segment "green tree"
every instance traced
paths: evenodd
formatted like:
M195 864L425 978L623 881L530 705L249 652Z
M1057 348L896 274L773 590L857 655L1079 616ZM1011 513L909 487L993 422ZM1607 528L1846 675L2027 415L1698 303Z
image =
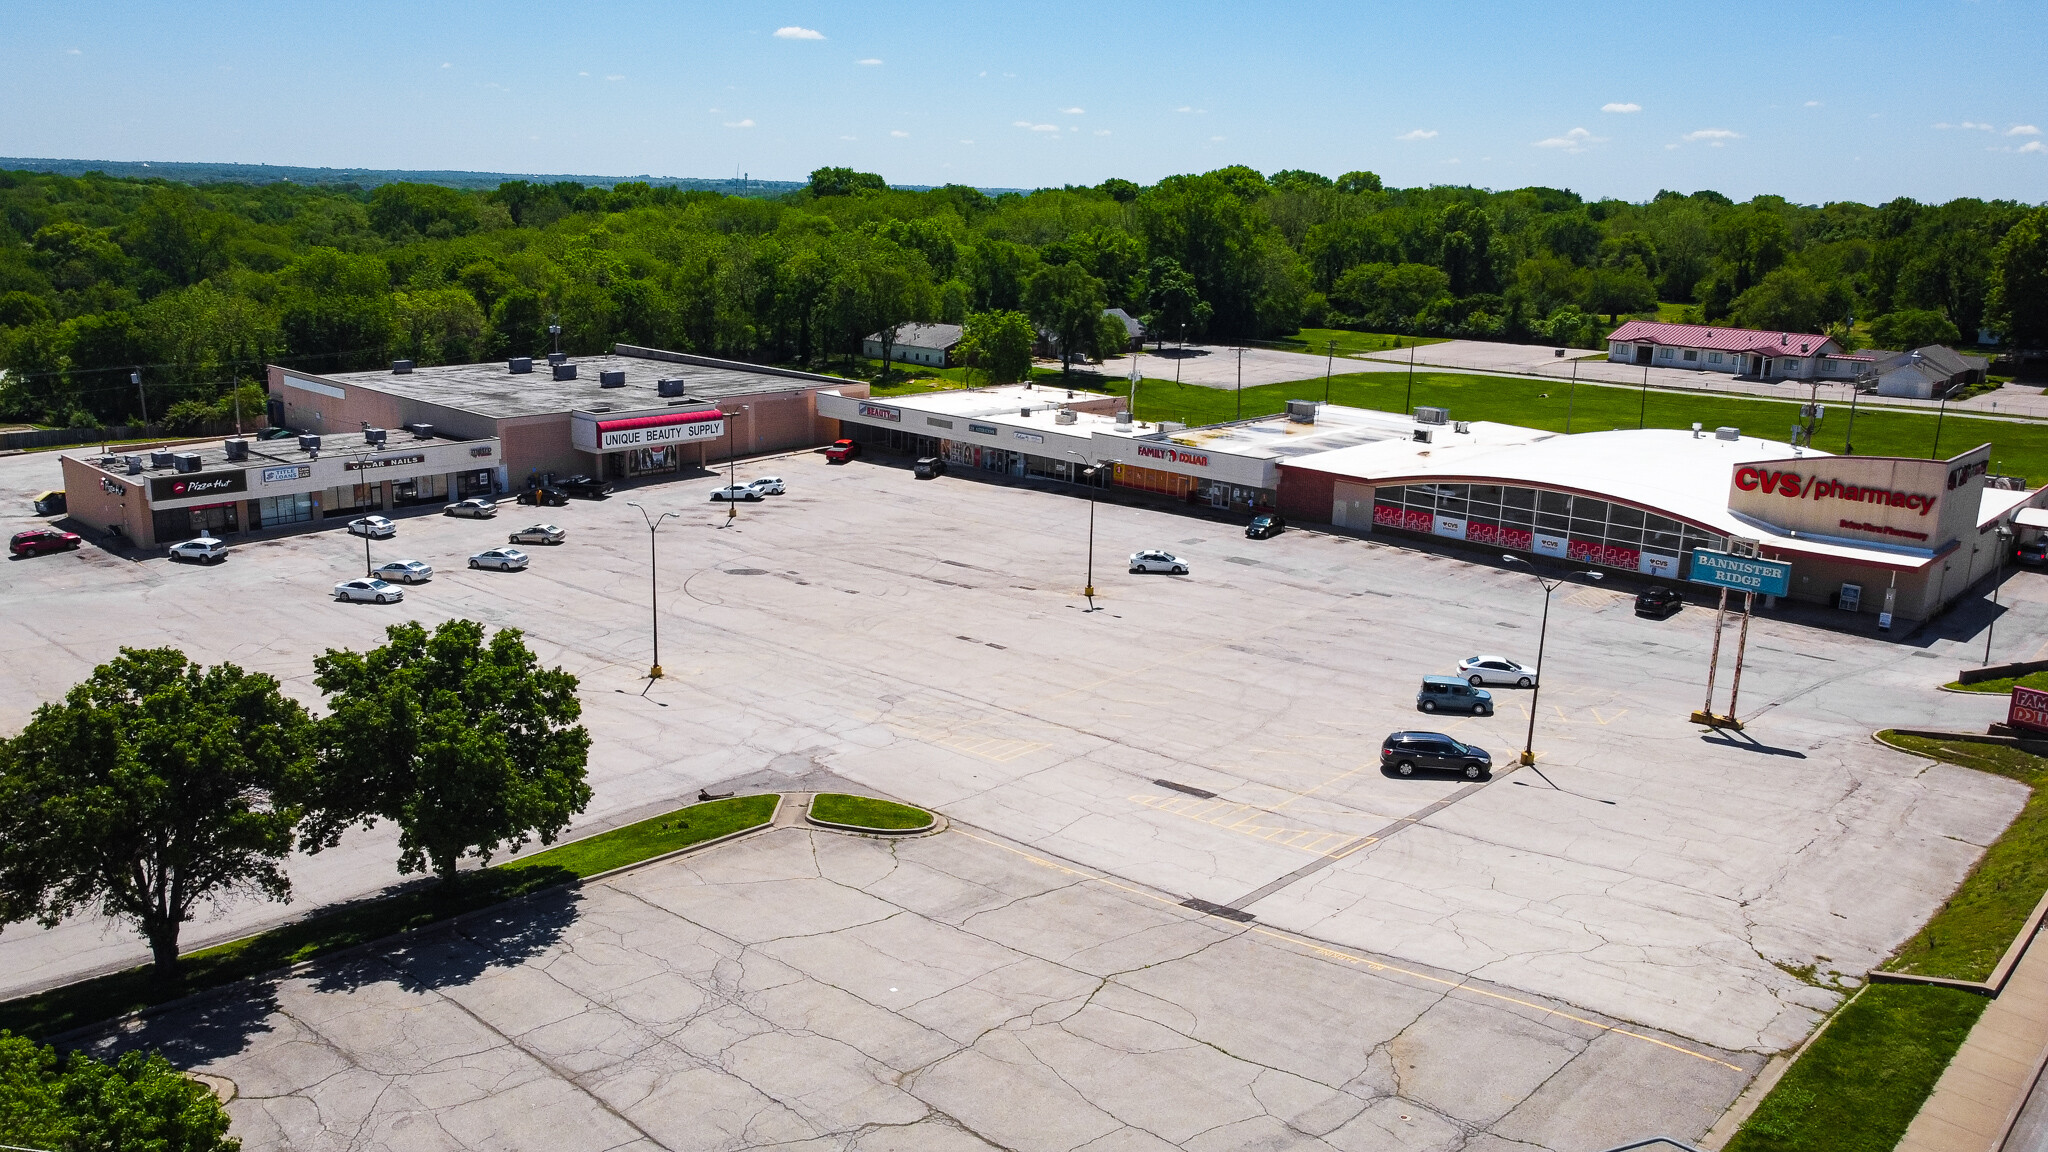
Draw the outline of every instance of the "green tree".
M1611 325L1619 314L1654 310L1658 302L1655 286L1640 264L1636 263L1623 267L1604 267L1593 269L1587 278L1582 306L1590 311L1608 314Z
M79 1051L61 1057L55 1049L0 1030L0 1145L29 1148L129 1152L238 1152L241 1142L228 1136L230 1117L217 1098L202 1084L184 1075L156 1052L130 1051L107 1064Z
M1063 264L1046 267L1033 277L1026 289L1026 310L1032 321L1057 339L1064 371L1071 371L1072 357L1092 344L1097 321L1105 305L1103 287L1100 281L1076 264Z
M1731 316L1736 324L1750 328L1810 333L1817 333L1849 311L1851 300L1845 287L1838 282L1823 281L1801 267L1787 267L1770 272L1753 288L1737 297L1732 305Z
M427 238L442 239L464 235L475 230L479 221L475 207L468 194L444 186L402 182L381 184L370 193L369 221L384 236L391 239Z
M1031 365L1035 330L1028 316L1018 311L1002 310L972 314L967 318L958 352L963 362L986 373L988 382L998 384L1017 382L1027 378Z
M2034 348L2048 347L2048 207L2034 210L2013 226L1995 248L1986 309L1987 320L2009 347Z
M1143 320L1156 342L1162 342L1169 336L1177 340L1204 334L1212 314L1212 307L1201 298L1196 281L1176 261L1168 257L1153 259L1147 271L1146 311Z
M130 921L149 942L159 979L176 976L179 933L199 902L230 890L252 890L274 900L289 899L290 883L280 865L290 850L298 811L293 802L309 761L311 728L303 707L281 695L276 679L225 664L203 669L174 649L123 649L120 658L98 667L61 702L40 706L22 732L0 748L0 924L35 918L48 927L86 906Z
M1090 342L1092 352L1098 360L1105 360L1122 354L1129 350L1130 344L1129 332L1122 319L1104 310L1098 317Z
M1378 175L1369 171L1352 171L1344 174L1335 181L1335 187L1337 191L1348 194L1375 193L1382 191L1382 181Z
M1938 344L1954 344L1961 338L1957 328L1943 313L1929 310L1905 309L1879 316L1870 323L1870 336L1878 347L1896 351L1903 351Z
M889 190L886 181L877 174L859 172L847 167L822 167L810 173L808 190L813 197L852 196L879 193Z
M480 341L487 327L487 321L474 296L462 288L444 287L396 294L393 299L400 342L411 358L424 363L460 363L476 360L481 353Z
M331 847L350 824L388 820L399 826L401 872L431 871L447 882L455 877L459 860L472 852L486 862L503 847L515 853L533 838L550 845L591 797L585 778L589 735L576 721L580 714L576 677L560 669L542 669L516 629L502 629L485 641L482 624L452 619L429 632L417 622L391 625L384 645L367 653L330 649L315 659L316 685L329 697L330 713L319 722L320 768L308 805L304 842L309 851Z
M1412 331L1427 326L1421 317L1433 306L1447 304L1451 301L1449 276L1442 271L1429 265L1372 263L1357 266L1341 276L1331 296L1345 311L1378 331Z

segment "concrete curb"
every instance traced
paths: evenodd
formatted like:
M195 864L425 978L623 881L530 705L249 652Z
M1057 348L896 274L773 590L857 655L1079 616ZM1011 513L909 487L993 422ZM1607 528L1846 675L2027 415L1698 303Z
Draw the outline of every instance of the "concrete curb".
M837 832L890 837L902 837L915 836L940 830L940 818L935 814L930 822L919 827L903 829L890 829L844 824L822 820L805 813L804 819L809 825Z
M1846 1010L1869 987L1867 983L1841 1003L1805 1041L1789 1055L1781 1054L1771 1058L1750 1085L1730 1106L1700 1140L1705 1148L1718 1150L1733 1138L1794 1063L1806 1053Z

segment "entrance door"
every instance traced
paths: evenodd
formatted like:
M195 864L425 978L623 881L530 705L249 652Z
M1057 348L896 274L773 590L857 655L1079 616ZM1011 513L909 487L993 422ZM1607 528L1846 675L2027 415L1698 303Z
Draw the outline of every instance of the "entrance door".
M1635 363L1638 365L1647 365L1651 363L1652 349L1648 346L1638 346L1635 350Z

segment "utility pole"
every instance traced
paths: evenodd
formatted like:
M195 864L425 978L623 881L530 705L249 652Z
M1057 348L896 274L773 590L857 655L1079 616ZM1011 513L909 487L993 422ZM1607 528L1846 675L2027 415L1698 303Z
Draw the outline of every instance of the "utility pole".
M1575 402L1575 396L1576 376L1579 365L1577 359L1574 359L1572 367L1572 376L1568 391L1568 398L1567 421L1565 430L1566 434L1570 434L1572 422L1573 406Z
M1639 431L1645 427L1648 377L1650 369L1648 365L1645 365L1641 393L1641 402L1639 406Z
M1236 350L1236 419L1242 420L1242 358L1244 349L1241 344Z
M145 432L149 423L147 411L146 396L143 387L140 369L138 365L130 374L130 381L137 387L142 422Z
M1404 400L1404 414L1412 413L1412 394L1414 378L1415 354L1415 345L1410 344L1410 350L1411 354L1408 369L1407 391Z
M1326 356L1326 379L1325 402L1329 402L1331 398L1331 379L1336 341L1330 339Z

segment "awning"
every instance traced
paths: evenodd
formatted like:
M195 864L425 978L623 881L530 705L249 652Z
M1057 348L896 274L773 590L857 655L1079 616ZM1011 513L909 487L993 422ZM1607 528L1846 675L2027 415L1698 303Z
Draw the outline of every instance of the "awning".
M2022 508L2014 518L2019 526L2029 528L2048 528L2048 508Z
M635 429L723 420L724 414L716 409L704 410L627 418L597 422L597 431L602 434Z

